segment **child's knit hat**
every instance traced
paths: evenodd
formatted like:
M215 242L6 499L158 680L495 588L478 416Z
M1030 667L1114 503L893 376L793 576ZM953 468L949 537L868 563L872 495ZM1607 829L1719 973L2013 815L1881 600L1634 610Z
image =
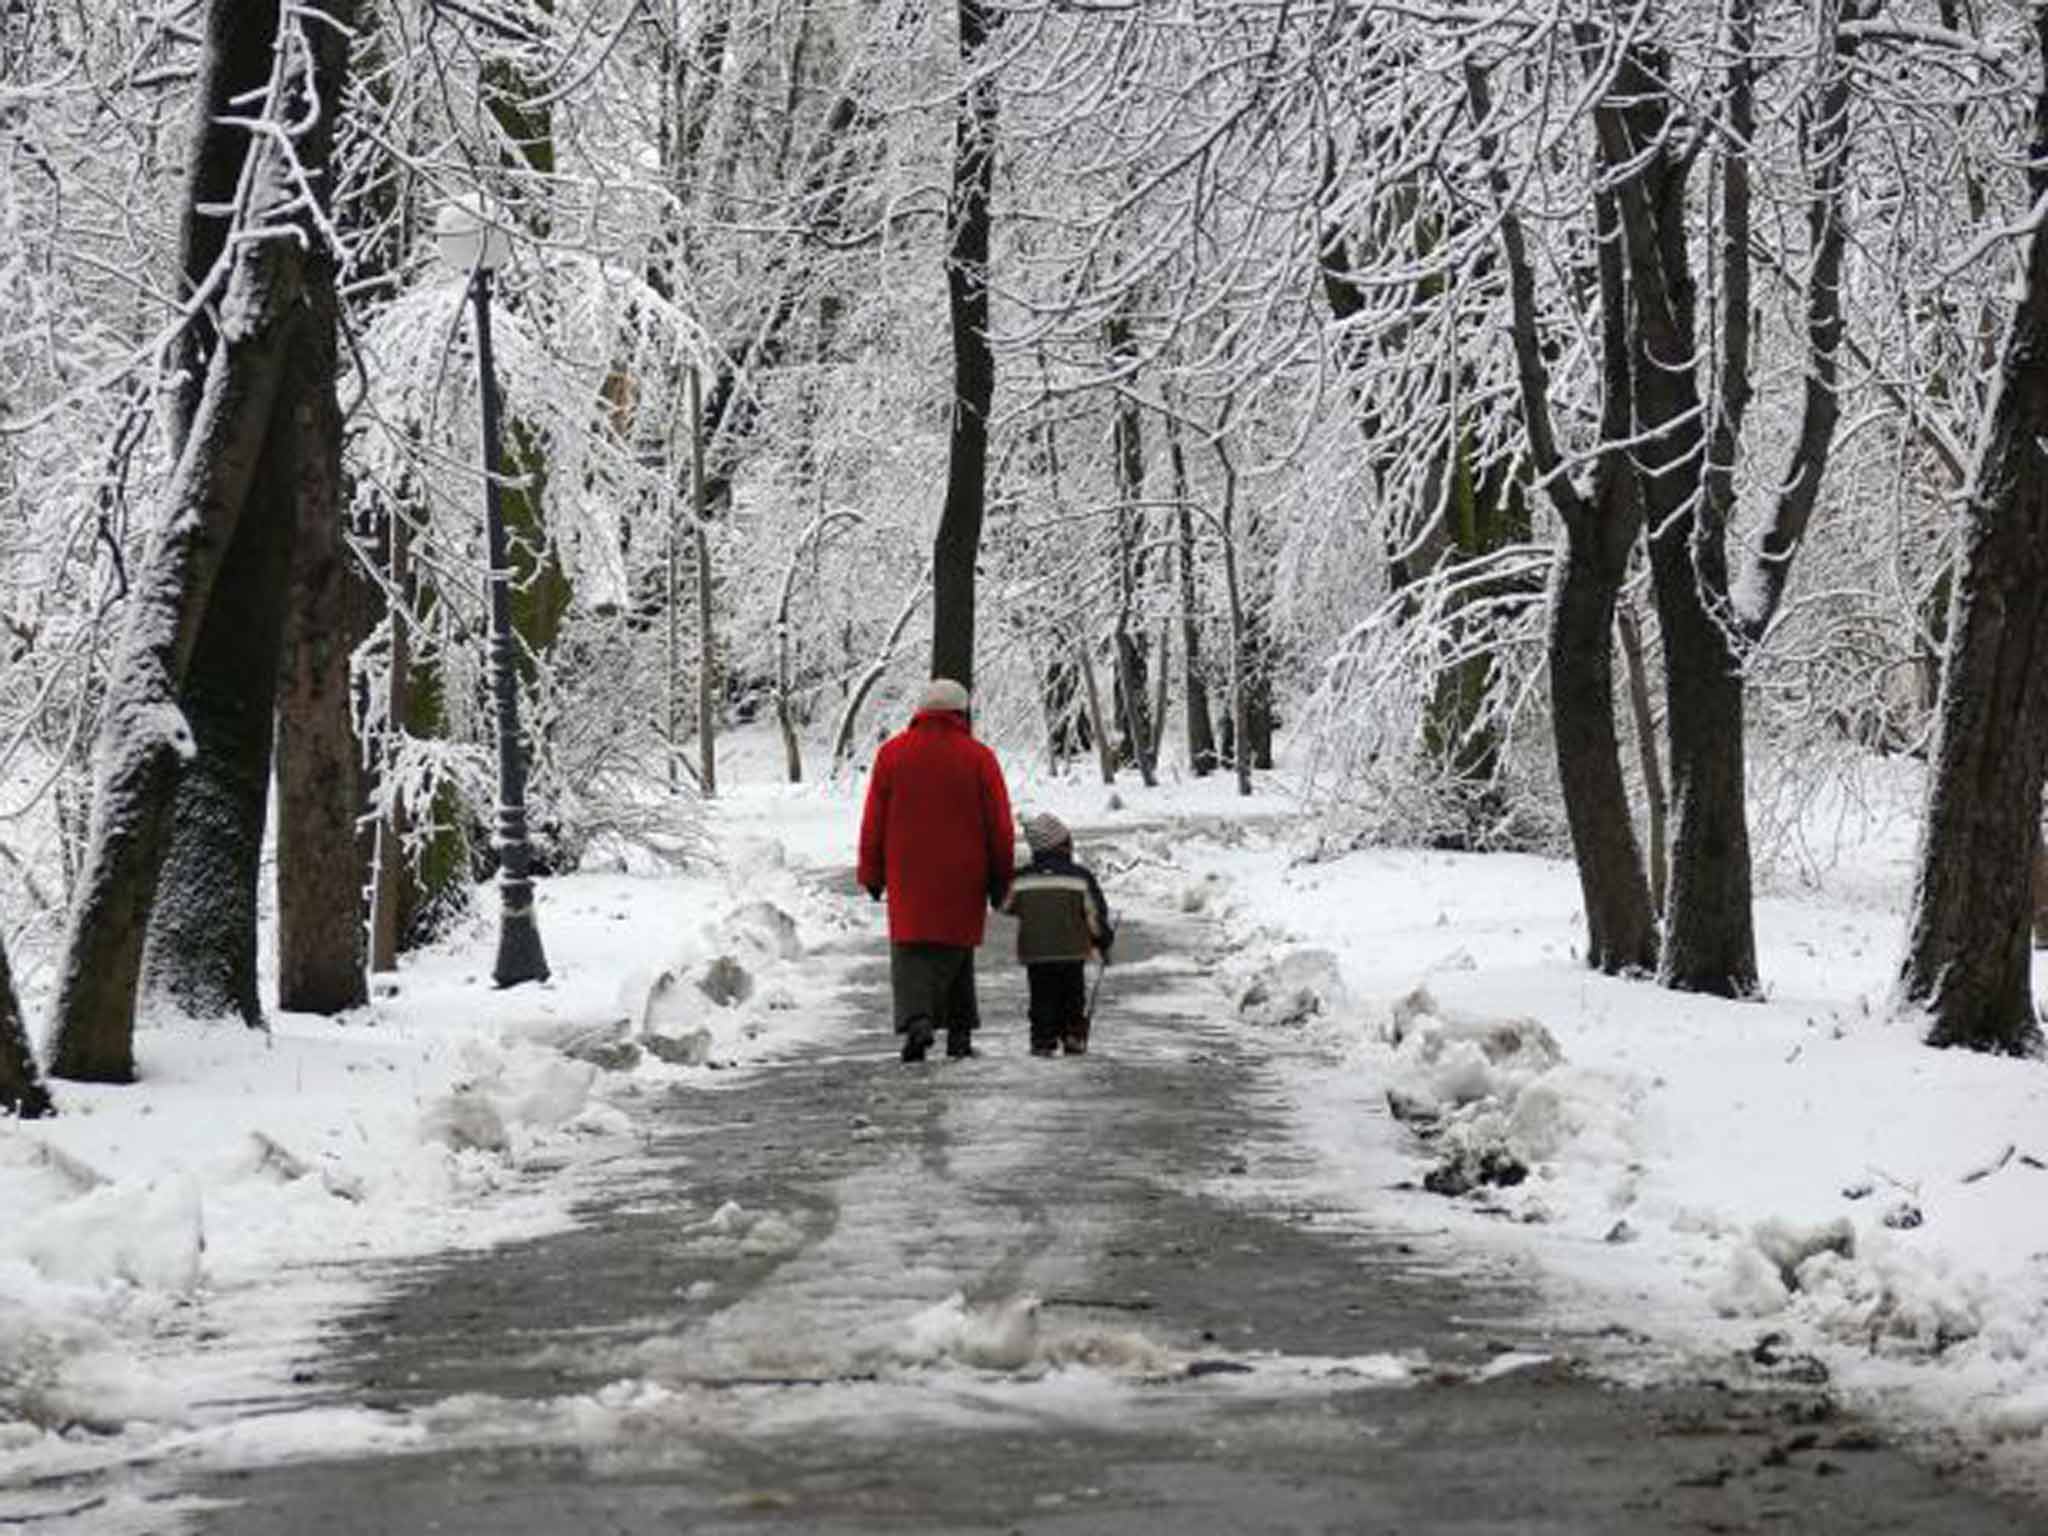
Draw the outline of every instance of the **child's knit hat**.
M1053 850L1071 843L1071 835L1065 824L1056 816L1048 812L1039 812L1024 819L1023 830L1027 845L1034 855Z

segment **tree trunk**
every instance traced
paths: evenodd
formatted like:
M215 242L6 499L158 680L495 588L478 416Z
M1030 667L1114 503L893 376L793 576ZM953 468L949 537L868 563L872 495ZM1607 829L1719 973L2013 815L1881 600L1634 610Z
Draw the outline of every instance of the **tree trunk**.
M125 1083L133 1078L132 1037L145 934L162 867L179 765L194 751L179 699L224 554L230 547L262 455L302 288L304 250L298 240L272 239L237 246L220 313L221 326L184 450L165 492L160 523L129 605L118 658L109 681L98 744L92 830L57 978L52 1072L66 1078ZM260 148L252 217L289 206L294 191L286 186L274 153ZM200 157L225 151L210 131L195 151Z
M389 639L386 717L375 760L379 774L388 772L394 746L403 734L411 713L411 669L409 635L409 531L403 516L389 507L381 509L383 553L390 597L375 583L369 589L387 608ZM379 819L373 833L369 970L373 973L395 971L405 931L407 894L411 886L404 848L407 814L402 792L394 786L386 812Z
M976 568L985 509L989 414L994 391L994 360L989 334L990 201L997 106L993 79L976 73L992 21L986 0L958 0L960 84L949 217L948 306L954 365L954 389L945 502L933 548L933 677L949 677L973 689Z
M1067 762L1089 748L1092 738L1085 707L1081 699L1081 680L1078 664L1069 653L1057 652L1044 663L1041 673L1041 695L1047 722L1049 753L1055 769L1063 769Z
M1612 667L1615 584L1592 540L1567 537L1554 570L1548 642L1555 751L1587 922L1586 963L1608 974L1651 971L1657 959L1657 933L1622 776L1614 710Z
M334 1015L366 1003L363 907L365 873L358 821L364 802L350 691L350 657L359 629L358 595L362 586L342 534L341 419L335 394L336 312L332 273L321 267L308 277L308 347L294 359L299 385L288 396L296 411L276 425L298 435L296 526L278 722L277 789L278 1005L282 1010Z
M285 487L292 474L288 440L274 433L266 444L251 493L257 515L245 516L222 560L221 575L246 612L208 612L179 701L196 747L196 757L178 777L163 875L172 890L206 894L200 899L174 901L150 914L143 962L144 985L195 1016L237 1015L252 1027L262 1024L256 981L255 911L271 740L270 683L274 680L289 527ZM277 0L226 0L208 9L208 46L201 69L201 145L181 223L181 269L188 293L203 286L226 247L229 220L220 211L234 204L246 153L246 136L219 134L214 120L270 82L278 22ZM220 342L210 305L201 307L177 339L179 378L169 397L172 443L181 451L191 433L209 363ZM253 646L242 643L246 623Z
M1244 600L1241 584L1241 563L1233 557L1228 561L1239 589L1234 598L1238 611L1235 624L1239 635L1242 679L1237 691L1237 740L1242 743L1247 775L1250 769L1271 770L1274 766L1273 744L1277 725L1274 696L1273 658L1263 611Z
M705 464L706 437L698 371L693 366L689 376L689 396L692 421L691 493L697 629L697 701L696 720L699 746L698 789L705 798L716 797L717 677L716 628L713 604L715 593L707 519Z
M299 522L311 523L330 549L338 547L340 424L334 393L338 311L330 252L315 244L306 253L301 304L293 326L261 463L205 615L181 697L198 752L179 779L162 882L178 899L158 904L151 916L144 963L145 984L197 1018L235 1014L253 1028L263 1024L257 972L257 908L276 725L280 664ZM339 844L310 849L280 847L279 869L338 874L344 886L335 909L346 923L346 951L360 1001L359 949L354 918L360 899L352 796L338 803ZM331 707L341 735L341 780L324 774L315 796L330 803L353 787L355 758L346 688L349 628L338 603L328 633L342 670ZM315 100L336 101L347 62L347 41L337 26L315 26L307 34L315 49ZM332 156L333 118L323 113L300 139L297 150L307 165L325 165ZM327 14L346 26L350 7L336 5Z
M1222 434L1230 412L1227 404L1217 427L1213 447L1223 472L1224 488L1219 520L1227 607L1230 631L1230 706L1228 750L1240 796L1252 794L1252 751L1249 744L1251 707L1248 697L1248 651L1251 643L1237 556L1236 509L1237 471Z
M1131 632L1120 624L1113 638L1113 653L1115 665L1115 696L1123 735L1118 747L1118 758L1135 764L1145 787L1156 787L1156 778L1150 748L1150 726L1147 718L1145 669L1142 652Z
M1169 455L1173 470L1177 512L1179 596L1180 600L1188 765L1195 776L1204 777L1219 764L1207 685L1201 666L1195 536L1184 454L1177 430L1169 426Z
M1156 662L1153 673L1153 690L1150 713L1150 736L1146 745L1146 760L1156 770L1163 744L1170 701L1169 697L1172 653L1172 625L1170 620L1162 618L1159 629Z
M887 671L896 649L911 620L931 589L931 578L928 570L921 577L900 608L879 652L850 693L835 731L832 758L835 767L850 760L854 749L853 739L860 711L869 695Z
M1625 663L1628 696L1634 724L1644 787L1648 848L1651 912L1662 912L1666 895L1668 859L1667 839L1668 803L1662 772L1641 627L1631 604L1624 600L1617 607L1617 626Z
M1075 654L1083 681L1088 720L1098 757L1099 769L1104 784L1113 785L1116 779L1117 757L1104 715L1101 694L1088 643L1084 640L1075 645Z
M1566 474L1557 442L1537 315L1535 276L1507 173L1496 161L1487 76L1475 63L1464 71L1468 101L1487 158L1509 288L1512 334L1525 434L1533 467L1558 513L1564 539L1552 571L1548 649L1555 752L1587 924L1586 963L1611 974L1651 968L1659 950L1656 921L1634 837L1614 722L1610 631L1619 590L1641 522L1641 504L1623 454L1632 411L1632 351L1625 265L1616 245L1616 211L1611 192L1596 193L1594 204L1602 353L1602 449L1589 491Z
M1743 681L1732 635L1713 606L1730 590L1720 509L1702 490L1706 450L1703 402L1694 372L1671 361L1693 356L1695 331L1684 205L1686 166L1669 147L1673 103L1657 82L1658 70L1631 47L1594 115L1606 164L1635 167L1614 191L1630 297L1636 442L1633 451L1664 645L1670 770L1675 814L1659 982L1671 988L1731 996L1753 995L1757 982L1745 797Z
M1899 991L1905 1004L1926 1011L1929 1044L2017 1054L2034 1049L2041 1036L2031 997L2032 864L2048 760L2048 509L2048 476L2042 473L2040 443L2048 437L2048 236L2029 233L2023 287L2006 336L1965 508L1966 528L1953 601L1909 934ZM2048 141L2048 81L2035 100L2034 154ZM2048 12L2035 13L2035 34L2048 72ZM2048 192L2048 176L2031 177L2036 200Z
M29 1040L4 948L0 948L0 1114L10 1114L22 1120L39 1118L52 1113L54 1107L39 1072Z
M193 1018L238 1017L251 1028L264 1027L257 975L257 909L272 763L278 680L294 531L294 502L300 476L296 423L306 404L301 392L310 381L299 360L318 345L309 339L310 323L303 316L290 328L288 355L261 460L206 609L179 698L196 750L177 778L161 878L167 896L149 914L143 966L143 989Z

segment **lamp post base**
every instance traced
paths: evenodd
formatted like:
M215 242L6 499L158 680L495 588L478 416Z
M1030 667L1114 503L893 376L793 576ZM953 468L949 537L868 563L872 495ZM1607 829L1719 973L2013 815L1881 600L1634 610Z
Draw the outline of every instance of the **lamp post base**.
M550 975L533 908L531 880L501 880L501 913L496 961L493 968L493 982L502 989L530 981L546 981Z

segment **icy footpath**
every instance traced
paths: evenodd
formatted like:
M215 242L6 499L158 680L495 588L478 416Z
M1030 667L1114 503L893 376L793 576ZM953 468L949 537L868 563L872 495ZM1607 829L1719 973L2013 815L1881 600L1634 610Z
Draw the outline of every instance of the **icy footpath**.
M472 924L383 980L368 1009L338 1020L283 1014L267 1035L222 1022L149 1021L137 1037L141 1082L122 1088L56 1084L61 1115L39 1123L0 1122L0 1406L0 1519L26 1519L76 1502L66 1476L150 1456L173 1437L305 1386L293 1363L311 1352L321 1320L369 1295L377 1263L456 1246L482 1246L567 1225L578 1195L639 1146L638 1125L676 1078L731 1071L791 1046L816 1027L819 978L800 963L810 944L846 920L784 865L778 846L753 838L719 871L651 877L591 873L544 882L539 916L554 979L500 993L488 983L495 905L487 889Z
M1560 1328L1630 1341L1613 1367L1825 1386L1914 1435L1946 1461L1992 1461L1998 1473L2038 1492L2048 1475L2048 1065L1929 1051L1884 1006L1900 921L1893 910L1809 900L1760 903L1763 973L1779 990L1761 1002L1730 1003L1597 976L1577 962L1577 892L1569 865L1527 858L1370 849L1310 864L1279 840L1232 833L1228 841L1183 835L1157 850L1158 877L1180 880L1186 902L1217 912L1231 937L1220 975L1246 1023L1291 1037L1302 1134L1352 1188L1387 1188L1391 1211L1525 1268L1544 1285Z

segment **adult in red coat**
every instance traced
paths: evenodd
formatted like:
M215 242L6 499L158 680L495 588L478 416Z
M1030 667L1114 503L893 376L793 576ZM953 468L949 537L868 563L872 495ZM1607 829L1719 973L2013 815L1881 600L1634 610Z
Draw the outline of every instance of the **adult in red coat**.
M896 1031L904 1036L902 1058L919 1061L943 1027L949 1056L972 1055L971 1034L979 1022L972 953L983 937L987 911L1002 901L1014 869L1014 835L1006 786L995 754L971 735L968 691L952 679L933 679L908 727L884 743L877 755L868 785L860 838L858 881L876 900L887 894Z

